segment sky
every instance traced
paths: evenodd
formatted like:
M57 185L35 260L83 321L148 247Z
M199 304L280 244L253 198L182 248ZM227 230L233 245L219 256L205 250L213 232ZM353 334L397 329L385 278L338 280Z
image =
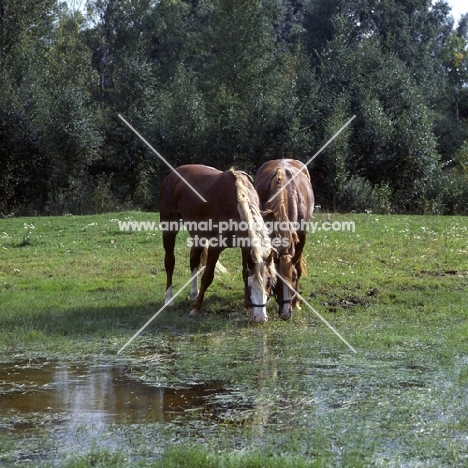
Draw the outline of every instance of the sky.
M448 4L452 7L452 14L456 21L458 21L461 15L465 13L468 13L468 4L467 0L446 0Z

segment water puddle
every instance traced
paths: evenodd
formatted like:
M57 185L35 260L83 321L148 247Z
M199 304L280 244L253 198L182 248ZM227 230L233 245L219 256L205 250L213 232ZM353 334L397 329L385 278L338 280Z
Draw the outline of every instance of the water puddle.
M28 364L0 364L0 428L18 431L33 427L35 418L43 425L45 421L53 426L58 425L82 424L97 428L116 422L136 423L169 421L188 412L197 412L213 418L216 414L216 400L229 395L219 382L207 383L193 383L185 388L171 388L149 385L134 377L127 367L90 367L82 365L56 365L48 363ZM40 419L31 416L41 414Z

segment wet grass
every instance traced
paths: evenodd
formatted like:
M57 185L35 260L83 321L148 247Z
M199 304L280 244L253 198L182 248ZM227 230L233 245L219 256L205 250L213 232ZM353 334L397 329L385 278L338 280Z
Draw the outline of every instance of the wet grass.
M203 312L196 319L188 319L190 301L182 294L120 356L116 353L162 304L165 283L162 243L159 232L120 233L116 219L157 220L157 215L132 213L79 217L0 219L0 353L2 362L47 361L89 364L127 365L133 378L151 385L173 388L216 382L224 390L206 400L206 409L181 412L166 422L116 423L97 431L85 424L71 434L63 432L52 414L23 414L0 417L0 464L40 466L183 466L191 467L222 466L466 466L468 459L468 218L456 217L348 215L317 214L314 221L355 221L356 232L317 232L309 237L307 247L308 276L302 281L301 294L358 350L355 355L305 306L287 323L279 320L273 300L269 310L271 320L263 326L254 326L243 311L240 251L227 249L220 258L230 274L217 276L206 297ZM189 277L184 232L177 243L175 289L183 285Z

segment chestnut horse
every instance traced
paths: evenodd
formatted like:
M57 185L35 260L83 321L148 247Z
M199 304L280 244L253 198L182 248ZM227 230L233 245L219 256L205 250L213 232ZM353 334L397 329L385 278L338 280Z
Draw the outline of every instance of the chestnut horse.
M270 238L260 212L258 195L248 177L245 173L232 169L222 172L214 168L202 165L185 165L176 169L186 182L175 173L171 173L162 183L160 193L160 223L173 228L163 230L163 244L165 251L165 266L167 278L165 297L165 304L173 297L172 280L175 262L174 249L179 222L183 221L191 236L190 269L192 276L196 274L201 264L206 264L206 268L202 275L199 292L196 276L192 282L190 297L195 300L189 316L195 316L201 308L205 292L213 281L215 268L220 254L225 248L241 246L242 252L243 275L246 307L253 308L253 321L262 322L268 320L266 308L271 288L275 281L275 270ZM193 187L206 201L202 200L192 189Z
M298 291L298 286L301 275L305 273L305 262L302 254L306 239L307 227L314 210L314 196L309 174L307 168L302 162L291 159L280 159L266 162L257 171L254 185L260 197L260 204L266 224L269 228L273 246L276 250L275 259L278 276L274 291L279 307L280 317L286 320L291 319L293 306L299 308L299 299L294 291ZM280 277L285 278L287 285L282 281Z

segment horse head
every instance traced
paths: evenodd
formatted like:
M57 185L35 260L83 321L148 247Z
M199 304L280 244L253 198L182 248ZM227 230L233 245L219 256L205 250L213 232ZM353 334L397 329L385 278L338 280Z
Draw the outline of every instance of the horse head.
M254 322L266 322L268 318L266 307L269 302L272 291L276 284L276 270L273 257L274 250L270 250L267 256L256 257L256 251L251 251L247 264L246 273L246 306L253 311L253 318Z

